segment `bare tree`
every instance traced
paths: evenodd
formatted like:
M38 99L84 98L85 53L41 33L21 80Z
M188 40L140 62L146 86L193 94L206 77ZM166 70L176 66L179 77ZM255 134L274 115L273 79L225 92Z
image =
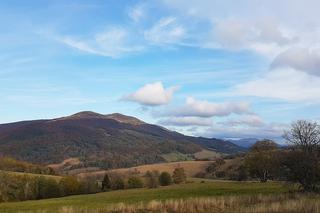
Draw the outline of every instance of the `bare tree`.
M287 180L300 183L303 188L307 191L320 191L320 126L315 122L311 122L304 120L300 120L293 123L290 130L285 132L284 137L290 145L292 145L292 150L286 153L283 163L284 170L284 175L287 179Z
M315 122L311 122L304 120L299 120L293 123L292 122L291 128L289 131L285 131L284 136L283 136L287 141L289 144L309 154L318 152L319 151L320 141L320 126Z

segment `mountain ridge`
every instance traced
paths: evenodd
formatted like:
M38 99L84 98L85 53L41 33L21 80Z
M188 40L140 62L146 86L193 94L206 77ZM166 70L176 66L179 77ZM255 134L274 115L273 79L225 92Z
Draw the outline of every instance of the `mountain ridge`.
M146 123L134 117L115 113L105 115L89 111L85 111L61 118L52 119L24 121L6 124L0 124L0 155L13 157L17 159L33 163L41 163L46 165L55 163L59 163L70 158L79 158L80 163L72 168L78 168L97 167L106 169L133 166L145 164L165 162L165 160L161 155L174 152L191 155L203 149L213 150L222 153L232 154L245 151L245 149L229 142L218 139L214 139L186 136L177 132L171 131L156 125Z

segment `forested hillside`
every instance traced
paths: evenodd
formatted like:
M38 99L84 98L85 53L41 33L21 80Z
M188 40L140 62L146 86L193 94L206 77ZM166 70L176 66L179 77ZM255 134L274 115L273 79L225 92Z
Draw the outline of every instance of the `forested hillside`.
M118 114L104 115L92 112L82 112L71 116L56 119L31 121L0 125L0 155L13 157L13 158L29 162L45 164L61 163L64 160L71 158L79 158L79 163L72 165L70 169L93 167L107 169L133 166L152 163L165 162L165 159L161 155L174 152L185 154L193 154L205 148L224 153L237 153L245 149L231 143L220 140L200 138L186 136L176 132L168 130L160 126L148 124L133 117Z

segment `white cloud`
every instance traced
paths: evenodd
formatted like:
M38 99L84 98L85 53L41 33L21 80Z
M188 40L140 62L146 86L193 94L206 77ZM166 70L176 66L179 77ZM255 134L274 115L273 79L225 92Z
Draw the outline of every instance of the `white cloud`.
M162 125L169 126L211 126L212 124L212 119L208 118L190 117L172 117L164 120L160 120L158 123Z
M223 116L227 116L234 113L235 114L244 114L250 112L250 107L249 103L245 102L235 102L217 103L213 103L206 101L201 100L197 100L191 97L190 97L186 99L186 103L184 106L180 107L177 108L168 112L168 115L183 117L193 116L198 117L204 117Z
M255 52L269 58L273 58L276 55L283 51L291 45L291 43L295 41L295 36L279 26L271 19L265 19L261 21L257 21L253 22L252 20L248 21L237 18L227 18L229 19L218 20L213 23L213 31L211 37L208 38L207 42L203 43L203 47L210 48L221 48L231 50L233 51L248 50Z
M135 22L139 22L145 15L145 11L144 6L143 4L139 4L134 6L130 8L129 8L128 12L128 16Z
M234 95L253 96L267 98L273 98L280 99L288 101L298 101L319 102L320 98L320 78L315 76L309 75L308 74L291 69L275 69L268 72L263 76L257 79L246 82L242 84L238 85L234 89Z
M117 27L112 27L105 31L97 34L91 39L79 39L71 37L66 37L58 38L58 42L59 41L69 46L88 53L109 57L118 57L125 54L142 51L145 48L141 45L132 44L130 37L129 32L123 28Z
M217 123L222 125L234 127L237 126L248 126L255 127L264 125L264 123L263 119L259 116L254 114L249 114L251 115L244 115L236 119L231 119L226 121L220 122Z
M155 44L165 44L176 43L182 40L185 35L185 31L184 27L183 27L177 23L177 21L175 17L167 17L161 19L156 23L148 30L147 29L144 33L145 39Z
M274 60L271 65L272 68L282 67L286 68L289 67L298 70L304 71L310 74L320 76L320 50L318 49L315 50L310 48L291 48L277 56Z
M275 0L264 1L248 0L241 1L241 4L235 4L233 0L218 1L202 0L163 0L164 4L171 9L175 9L177 14L183 17L188 16L199 21L205 20L213 25L210 27L204 28L199 27L198 31L193 31L194 39L201 38L199 40L200 46L208 48L220 48L230 50L249 50L262 55L271 60L279 54L289 48L299 45L303 47L312 47L320 43L319 37L320 15L316 8L320 8L320 2L316 0L308 0L304 1L296 0L283 0L279 1ZM202 38L203 33L207 34L206 40Z
M235 126L215 125L212 127L208 129L204 132L200 134L208 137L227 138L255 138L262 139L266 138L273 139L277 139L281 140L282 138L283 133L288 127L289 126L285 124L275 123L272 123L263 125L255 126Z
M137 102L143 105L153 106L162 105L168 104L171 100L174 92L178 90L179 87L175 86L176 87L165 88L161 82L157 82L153 83L147 84L146 85L139 89L135 92L131 94L127 95L122 98L122 100Z
M213 20L233 17L240 18L252 19L256 20L262 17L271 17L291 26L304 27L308 24L316 23L320 23L318 9L320 6L320 2L317 0L280 0L282 1L276 0L261 1L253 0L242 0L241 4L232 0L217 1L207 0L162 0L164 4L172 9L176 9L184 14L188 14L199 18Z

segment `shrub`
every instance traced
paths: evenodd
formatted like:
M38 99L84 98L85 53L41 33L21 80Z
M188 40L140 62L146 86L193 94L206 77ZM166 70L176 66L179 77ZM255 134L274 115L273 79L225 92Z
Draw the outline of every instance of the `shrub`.
M186 175L184 169L185 168L176 168L173 173L172 178L174 183L178 184L186 182Z
M167 186L171 184L172 184L172 180L171 175L167 172L162 172L159 177L159 182L161 186Z
M205 178L206 174L205 172L198 172L193 176L196 178Z
M215 162L211 164L206 168L206 172L212 174L210 173L214 173L217 169L219 165L217 165L219 164Z
M224 171L217 171L215 174L217 178L224 178L226 176L226 172Z
M124 177L119 176L121 175L116 175L112 178L111 185L111 189L116 190L124 189L125 187L125 182L123 178Z
M128 188L142 188L143 186L143 182L141 178L136 176L133 176L129 178L128 181Z

